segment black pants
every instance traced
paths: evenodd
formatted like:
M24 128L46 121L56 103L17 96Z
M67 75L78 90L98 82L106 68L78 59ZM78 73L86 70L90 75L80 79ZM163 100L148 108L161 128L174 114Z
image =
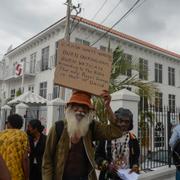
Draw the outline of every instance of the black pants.
M101 180L122 180L118 175L114 175L110 174L109 173L105 171L101 171L98 179Z
M40 168L38 164L32 164L30 168L30 176L29 180L42 180L41 167Z

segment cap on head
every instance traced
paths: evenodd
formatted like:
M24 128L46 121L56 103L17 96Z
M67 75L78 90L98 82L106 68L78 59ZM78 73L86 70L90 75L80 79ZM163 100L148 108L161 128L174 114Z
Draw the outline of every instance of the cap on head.
M128 117L130 119L134 118L133 117L133 116L132 112L128 109L123 108L119 108L119 109L115 111L115 116L119 119L123 119L124 117Z
M91 102L91 95L89 93L81 91L74 91L69 101L68 103L67 101L67 105L72 104L70 103L74 103L86 105L91 109L95 109L94 108Z

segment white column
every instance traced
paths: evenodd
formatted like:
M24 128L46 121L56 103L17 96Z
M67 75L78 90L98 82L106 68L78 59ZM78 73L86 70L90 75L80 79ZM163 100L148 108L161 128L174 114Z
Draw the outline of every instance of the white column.
M55 99L47 103L47 128L46 133L48 133L50 128L51 128L54 123L59 120L63 120L64 116L64 112L65 102L60 98L56 98L58 99Z
M5 105L2 107L1 108L0 123L0 130L4 130L5 128L5 122L7 119L7 118L10 114L10 112L12 108L10 106L6 105Z
M29 107L29 106L23 103L19 103L21 104L16 105L15 109L16 107L16 113L22 116L23 120L23 125L22 129L25 130L26 124L24 116L26 115L26 112Z
M133 125L134 127L132 131L134 132L137 137L138 135L138 103L140 100L140 99L139 95L136 94L126 89L122 89L122 90L116 92L110 95L112 96L111 106L113 110L114 111L115 111L120 108L120 107L129 109L133 114Z

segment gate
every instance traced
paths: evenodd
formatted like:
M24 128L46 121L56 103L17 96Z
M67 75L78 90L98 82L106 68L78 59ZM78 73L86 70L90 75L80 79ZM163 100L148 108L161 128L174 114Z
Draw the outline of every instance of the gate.
M46 131L47 121L47 106L30 106L27 111L26 113L25 122L25 129L27 129L28 122L33 119L37 119L41 121L41 124L45 127L44 130L45 131Z
M140 159L140 165L142 170L147 171L157 167L167 165L171 166L172 161L171 154L171 150L169 146L169 140L171 136L171 131L174 125L178 124L179 123L180 117L180 110L176 108L172 112L168 107L158 108L158 110L155 106L151 106L147 108L140 112L138 126L138 134L141 152Z

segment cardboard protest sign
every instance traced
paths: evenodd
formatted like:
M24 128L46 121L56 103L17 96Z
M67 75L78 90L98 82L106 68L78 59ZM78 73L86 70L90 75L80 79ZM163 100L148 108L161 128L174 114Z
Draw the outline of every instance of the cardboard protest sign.
M95 95L100 95L102 92L102 90L108 90L109 88L109 81L111 72L112 64L112 54L87 46L79 44L68 42L61 40L59 43L58 54L57 59L58 57L58 63L56 67L54 78L54 83L62 86L74 89L79 90L85 91Z

